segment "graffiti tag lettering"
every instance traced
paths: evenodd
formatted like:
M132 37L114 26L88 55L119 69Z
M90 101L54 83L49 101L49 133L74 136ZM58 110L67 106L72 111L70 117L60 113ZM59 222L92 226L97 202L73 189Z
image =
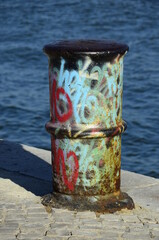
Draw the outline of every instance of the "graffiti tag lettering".
M65 68L65 60L61 58L60 68L55 67L51 66L50 73L50 82L52 89L52 111L52 119L54 115L59 122L64 122L73 117L71 120L78 124L92 124L95 120L98 124L99 115L101 120L103 118L107 128L110 128L112 124L116 125L116 121L119 121L121 116L121 108L120 104L122 96L122 59L115 58L115 63L105 62L101 67L97 66L93 66L89 57L84 61L79 60L76 64L78 71L73 69L69 70ZM58 106L60 103L60 99L63 99L63 113ZM116 109L116 111L111 111L111 109ZM98 108L99 104L102 107ZM109 114L107 113L109 108Z
M52 164L53 168L53 171L56 171L57 175L60 176L62 170L62 172L63 180L65 185L70 191L74 191L75 186L77 181L79 170L79 165L78 160L76 155L73 151L69 151L67 154L67 159L64 158L64 153L62 149L60 148L56 149L55 141L53 138L52 143L52 147L54 155L54 160ZM67 175L66 166L66 161L70 160L68 159L72 159L74 163L72 174L69 176ZM71 171L69 168L69 175Z
M53 121L55 120L55 116L59 122L64 122L68 120L72 115L72 103L69 96L68 95L62 87L57 88L56 86L57 84L56 85L56 80L53 80L52 86L51 101L51 116ZM67 101L68 107L68 111L62 114L61 115L57 106L57 102L59 101L60 95L61 95L65 96Z

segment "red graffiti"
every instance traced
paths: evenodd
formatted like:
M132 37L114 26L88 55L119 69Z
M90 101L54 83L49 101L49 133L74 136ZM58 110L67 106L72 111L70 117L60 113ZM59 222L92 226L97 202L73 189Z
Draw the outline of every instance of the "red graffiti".
M68 120L72 115L73 111L72 103L69 96L62 87L57 88L56 80L53 80L52 88L51 99L51 115L53 123L55 120L55 116L59 122L64 122ZM68 111L62 114L59 113L57 106L57 102L59 101L60 95L64 95L66 98L68 106Z
M78 160L76 155L73 151L69 151L67 154L67 160L71 157L73 158L74 162L74 168L73 172L69 177L67 176L65 162L63 150L60 147L57 152L55 142L55 140L52 140L52 149L54 156L54 162L52 163L53 165L53 170L57 169L56 170L57 175L60 175L60 170L62 169L62 171L64 183L70 191L74 191L74 188L76 184L78 176L79 169L79 165ZM71 173L71 168L70 171ZM61 169L60 168L61 165Z

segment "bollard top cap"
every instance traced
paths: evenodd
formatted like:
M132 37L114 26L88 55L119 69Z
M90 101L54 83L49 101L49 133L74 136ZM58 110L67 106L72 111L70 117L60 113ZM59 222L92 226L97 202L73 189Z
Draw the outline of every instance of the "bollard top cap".
M118 54L122 55L129 50L129 49L128 45L122 43L118 43L111 40L67 40L63 41L56 41L51 43L44 46L43 50L48 56L61 55L79 54L92 55L99 54L99 55L103 54L109 56L113 56Z

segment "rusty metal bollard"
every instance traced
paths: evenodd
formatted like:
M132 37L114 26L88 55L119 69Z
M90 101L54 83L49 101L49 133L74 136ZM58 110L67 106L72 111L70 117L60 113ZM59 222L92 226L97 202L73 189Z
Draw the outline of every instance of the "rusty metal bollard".
M127 45L109 41L81 40L75 40L73 41L60 41L44 46L44 52L49 56L49 78L50 100L50 115L51 119L46 125L46 129L51 135L52 164L53 172L53 194L43 199L44 205L50 205L56 207L66 207L70 209L89 210L103 212L113 212L125 208L132 209L134 206L133 200L127 194L120 191L121 146L121 134L126 128L126 124L122 119L123 70L123 58L128 49Z

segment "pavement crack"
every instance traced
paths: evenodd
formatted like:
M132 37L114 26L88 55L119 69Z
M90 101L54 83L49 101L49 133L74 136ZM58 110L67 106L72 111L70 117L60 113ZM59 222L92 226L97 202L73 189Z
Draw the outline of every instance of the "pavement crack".
M19 239L19 235L21 234L21 230L19 226L18 231L19 232L15 235L16 239Z
M46 228L45 233L44 231L44 236L47 236L48 233L51 228L51 223L49 223Z
M152 234L152 231L150 231L149 234L150 238L154 239L152 238L156 237Z
M68 233L70 234L68 238L67 239L67 240L71 239L71 238L73 234L72 232Z
M137 218L144 227L145 225L145 223L143 222L139 216L137 216Z
M44 236L47 236L48 230L46 230L44 234Z

